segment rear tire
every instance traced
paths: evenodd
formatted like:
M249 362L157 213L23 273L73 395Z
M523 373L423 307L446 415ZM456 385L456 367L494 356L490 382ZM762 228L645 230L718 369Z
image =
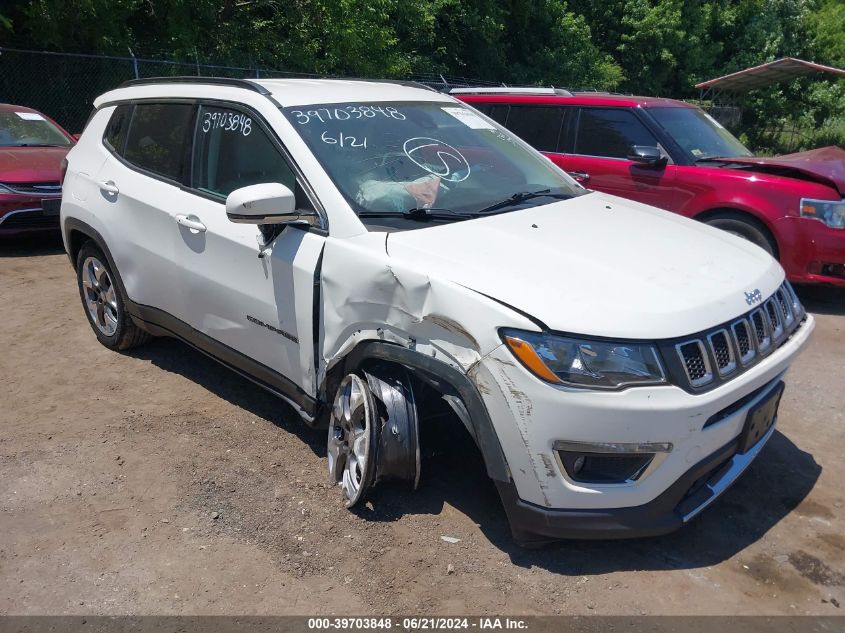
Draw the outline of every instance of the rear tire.
M84 243L78 254L76 264L79 293L87 319L100 343L111 350L124 351L145 343L150 339L151 335L137 326L126 311L116 272L111 269L106 258L92 241Z
M734 212L720 212L705 219L704 222L709 225L731 233L749 241L760 247L773 257L778 259L778 251L776 243L766 227L756 219Z

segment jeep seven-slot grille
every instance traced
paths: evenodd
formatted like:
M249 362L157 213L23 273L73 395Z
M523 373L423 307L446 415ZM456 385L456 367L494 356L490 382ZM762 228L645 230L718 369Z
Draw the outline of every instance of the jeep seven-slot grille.
M800 326L804 319L804 310L787 281L759 306L731 322L677 343L673 346L682 371L676 379L686 383L686 387L696 390L714 386L739 374L761 357L775 349L783 342Z

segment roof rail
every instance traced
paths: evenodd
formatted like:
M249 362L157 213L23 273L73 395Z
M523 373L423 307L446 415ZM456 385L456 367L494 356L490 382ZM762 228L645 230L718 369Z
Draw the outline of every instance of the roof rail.
M218 77L182 76L176 76L172 77L157 77L129 80L121 84L119 88L131 87L142 85L151 85L175 83L181 84L184 83L196 84L219 85L243 88L265 95L272 94L265 87L253 81L246 79L242 79Z
M468 95L472 94L483 95L481 94L493 95L500 94L505 95L509 94L514 95L522 94L527 95L571 96L573 94L568 90L551 87L472 87L468 88L453 88L449 90L449 94L463 94Z
M438 92L436 89L421 82L414 80L388 79L357 77L329 76L323 76L316 79L334 80L339 81L349 81L375 83L383 83L406 86Z

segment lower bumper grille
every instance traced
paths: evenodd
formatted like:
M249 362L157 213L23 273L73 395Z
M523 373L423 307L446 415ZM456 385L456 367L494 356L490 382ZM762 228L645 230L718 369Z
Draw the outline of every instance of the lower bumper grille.
M0 218L0 231L9 230L40 229L44 229L59 228L59 215L46 213L41 209L32 209L23 211L13 211Z

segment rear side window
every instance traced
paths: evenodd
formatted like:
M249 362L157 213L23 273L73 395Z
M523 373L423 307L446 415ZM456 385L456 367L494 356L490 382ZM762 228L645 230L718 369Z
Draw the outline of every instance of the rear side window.
M103 139L108 148L119 154L122 154L131 115L132 105L119 105L113 112L104 132Z
M581 155L621 158L626 158L634 145L640 145L656 147L658 143L654 136L639 120L634 113L624 109L600 109L582 108L580 113L574 152Z
M134 165L164 177L181 182L184 167L189 156L194 106L189 104L139 104L135 106L128 133L124 154L124 158Z
M226 107L202 106L199 113L196 131L193 184L196 189L223 197L238 188L255 184L275 182L283 184L296 192L296 179L293 171L279 150L256 120L248 113Z
M562 126L564 114L563 108L554 106L528 106L512 105L507 120L507 127L518 136L540 151L553 152L558 151L558 142Z

